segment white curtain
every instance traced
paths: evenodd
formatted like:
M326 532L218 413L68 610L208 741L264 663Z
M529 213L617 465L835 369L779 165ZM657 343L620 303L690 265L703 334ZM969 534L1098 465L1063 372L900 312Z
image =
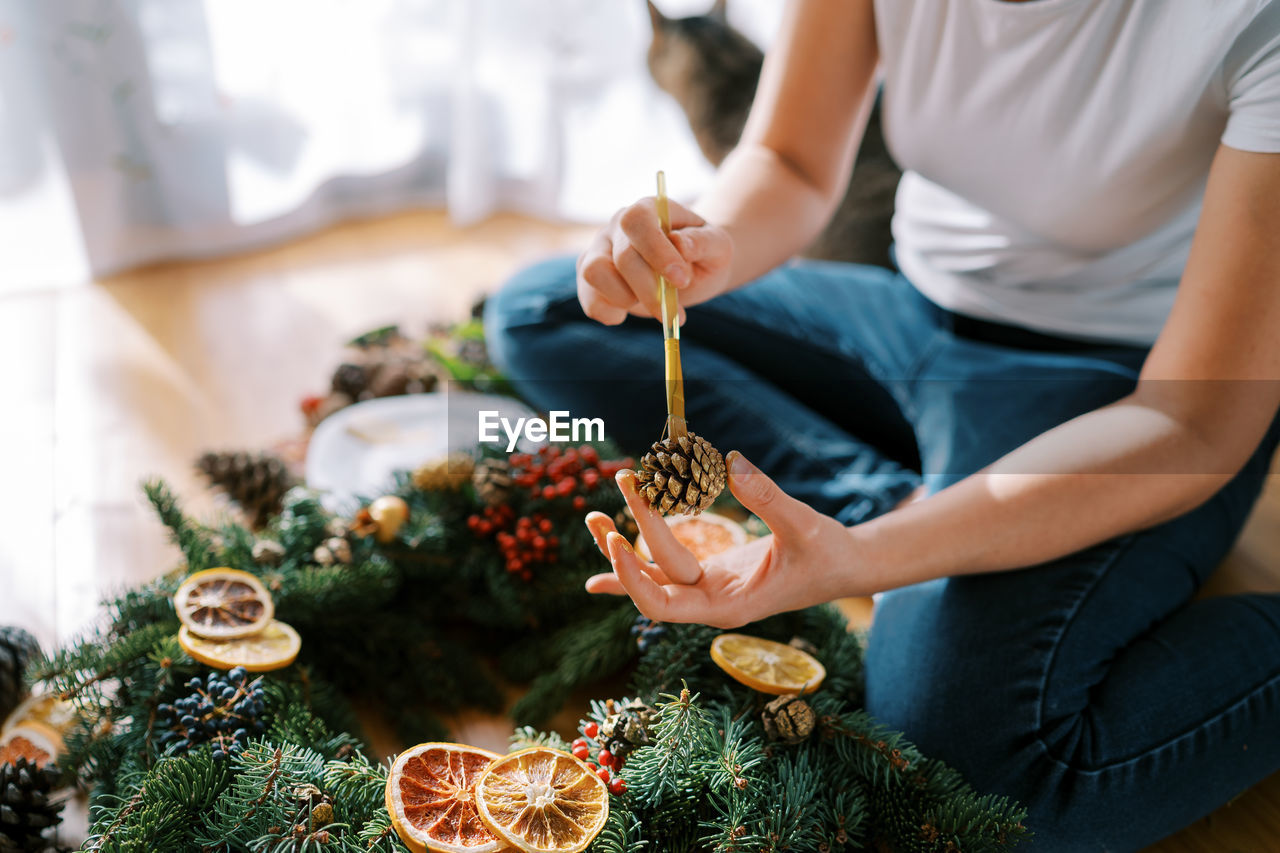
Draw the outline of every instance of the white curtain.
M675 195L689 198L703 187L710 175L676 104L651 83L643 63L651 32L643 0L0 0L0 291L54 285L165 258L203 256L256 246L338 220L413 206L447 206L456 221L469 224L500 208L569 221L597 221L633 197L650 191L655 169L666 168ZM776 26L781 0L730 0L730 18L759 40ZM658 4L670 15L702 13L711 0L668 0Z

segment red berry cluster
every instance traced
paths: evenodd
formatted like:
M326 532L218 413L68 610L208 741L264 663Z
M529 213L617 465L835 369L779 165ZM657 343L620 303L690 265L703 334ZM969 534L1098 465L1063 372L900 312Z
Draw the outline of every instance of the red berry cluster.
M481 538L493 535L504 558L507 571L528 581L533 579L532 566L539 564L554 564L558 558L559 538L553 534L553 523L541 513L515 518L515 511L507 504L496 507L487 507L481 515L471 515L467 520L468 527L476 536Z
M572 754L587 765L602 781L606 783L611 794L621 795L627 791L626 780L616 773L621 770L621 763L606 749L600 748L595 757L595 761L591 761L591 744L588 739L594 740L599 735L599 725L594 722L588 722L582 729L584 736L573 741L571 745Z
M532 454L512 454L509 459L515 485L528 489L531 497L549 500L568 497L574 510L586 509L586 498L581 492L595 490L603 480L610 480L621 470L632 466L632 460L601 460L596 449L588 445L566 448L548 444Z

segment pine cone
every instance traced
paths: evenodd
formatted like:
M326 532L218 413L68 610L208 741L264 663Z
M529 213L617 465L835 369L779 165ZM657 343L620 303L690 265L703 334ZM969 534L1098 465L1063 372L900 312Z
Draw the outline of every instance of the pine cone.
M707 440L690 432L676 439L667 438L653 444L651 450L641 458L641 468L637 473L639 491L655 509L664 515L674 512L686 515L696 515L710 506L726 485L726 468L722 455Z
M23 679L26 666L39 652L38 645L33 637L23 629L15 627L1 627L0 632L0 719L5 718L19 704L25 692Z
M639 700L630 700L607 716L600 729L600 739L606 749L619 761L624 761L631 752L640 747L651 743L651 727L656 711Z
M511 498L513 482L510 465L507 461L499 458L482 458L475 465L472 477L472 482L478 496L489 506L497 506L505 503Z
M252 527L261 528L275 515L280 512L284 495L295 483L285 464L279 457L268 453L253 454L245 452L207 452L197 462L197 468L207 476L212 486L221 490L236 503L249 519Z
M413 472L412 480L416 488L426 491L453 491L459 489L466 483L471 481L475 470L475 462L470 454L458 452L422 465Z
M60 778L59 772L51 765L41 768L22 757L13 763L0 765L0 850L13 850L34 853L48 849L53 841L43 837L44 831L60 823L64 801L51 801L50 797Z
M355 400L360 400L369 389L370 379L369 372L364 365L347 362L340 365L336 368L331 381L331 388L333 392L344 394Z
M810 705L798 695L785 695L772 700L766 705L762 714L762 721L767 737L771 740L779 740L788 744L797 744L808 738L814 730L816 723L816 716Z

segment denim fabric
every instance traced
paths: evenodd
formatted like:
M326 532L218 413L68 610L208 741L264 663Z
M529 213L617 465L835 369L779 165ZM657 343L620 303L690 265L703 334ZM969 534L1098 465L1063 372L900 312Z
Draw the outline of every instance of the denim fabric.
M1280 594L1192 600L1236 537L1264 482L1280 433L1275 424L1244 470L1205 505L1173 521L1022 571L940 580L887 593L879 603L867 653L867 701L870 712L962 771L979 790L1009 794L1029 806L1035 851L1133 851L1197 819L1280 767ZM1146 350L1065 340L952 315L927 302L901 275L880 268L796 261L731 294L689 309L682 342L689 424L720 448L741 450L791 494L851 525L886 511L922 482L933 492L972 473L1053 426L1119 398L1133 389ZM631 319L612 329L586 319L576 301L573 260L549 261L520 273L488 306L485 323L494 357L535 405L604 419L608 432L634 453L659 435L664 408L660 330L654 321Z

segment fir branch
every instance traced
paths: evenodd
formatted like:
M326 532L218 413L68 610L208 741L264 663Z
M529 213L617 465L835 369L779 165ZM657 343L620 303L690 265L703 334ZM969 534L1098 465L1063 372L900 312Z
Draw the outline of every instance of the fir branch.
M164 481L156 479L144 483L144 492L164 525L169 528L172 541L179 547L185 557L188 571L194 572L213 566L214 549L211 544L209 532L185 516L180 508L178 499Z

